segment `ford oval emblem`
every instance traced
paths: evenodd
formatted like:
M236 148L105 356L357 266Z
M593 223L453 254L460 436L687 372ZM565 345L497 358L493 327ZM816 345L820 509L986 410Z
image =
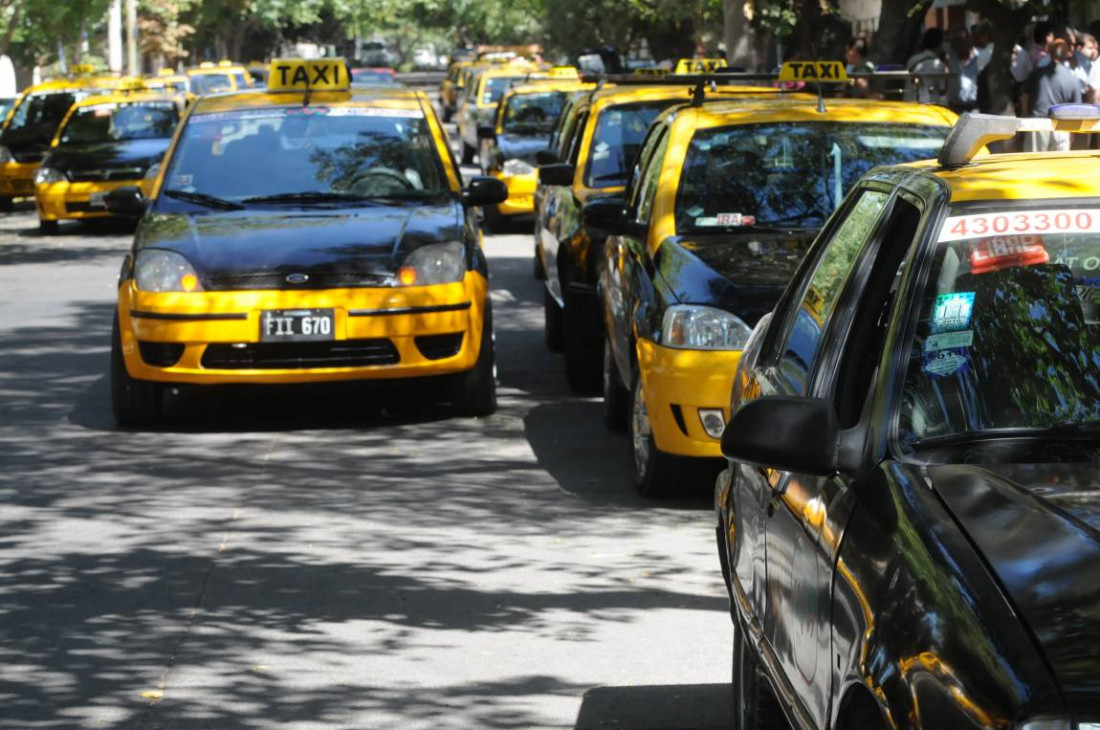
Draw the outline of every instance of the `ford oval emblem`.
M308 282L309 278L308 274L298 273L293 273L288 275L287 275L285 279L287 283L296 285Z

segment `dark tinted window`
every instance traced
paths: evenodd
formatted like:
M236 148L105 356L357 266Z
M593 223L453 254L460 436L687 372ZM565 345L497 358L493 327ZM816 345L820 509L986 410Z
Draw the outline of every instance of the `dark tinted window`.
M622 105L605 108L598 117L588 157L585 185L591 188L602 188L625 186L628 182L637 155L651 123L661 112L673 104L674 100L640 104Z
M173 102L150 102L132 103L105 103L81 108L72 115L61 132L60 139L61 144L76 144L110 142L129 140L167 138L171 136L179 119L177 107Z
M519 134L547 134L552 131L561 112L565 97L565 92L541 92L535 93L514 95L510 97L503 112L502 128L504 132Z

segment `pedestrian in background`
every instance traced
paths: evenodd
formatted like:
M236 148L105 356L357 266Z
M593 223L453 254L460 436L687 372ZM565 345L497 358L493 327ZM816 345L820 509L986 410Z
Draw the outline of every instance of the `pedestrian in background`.
M1081 92L1079 83L1066 64L1072 52L1064 40L1054 40L1047 51L1049 62L1033 71L1029 81L1029 95L1032 117L1045 118L1049 116L1049 108L1057 104L1081 102ZM1066 132L1045 131L1029 133L1026 150L1034 152L1043 151L1068 151L1070 147L1070 134Z
M868 58L870 51L868 39L863 35L851 37L847 42L845 54L846 70L849 76L855 73L872 73L875 69L874 65ZM856 78L849 89L848 96L856 98L869 98L871 94L868 79L862 78Z
M947 61L947 68L956 75L948 80L947 105L959 114L975 109L978 99L978 66L971 38L965 28L952 32Z
M906 69L913 74L929 73L940 74L946 72L947 67L941 55L944 40L943 31L935 26L925 30L921 40L921 51L910 57L906 63ZM907 86L904 97L906 101L944 105L946 101L947 84L945 79L918 78L915 82Z

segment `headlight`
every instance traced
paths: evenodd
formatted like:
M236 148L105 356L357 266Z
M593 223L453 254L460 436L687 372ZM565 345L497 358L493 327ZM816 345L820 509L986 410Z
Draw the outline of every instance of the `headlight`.
M161 163L158 162L150 166L143 177L144 181L154 181L159 174L161 167Z
M687 305L674 305L667 310L664 317L662 329L662 344L669 347L687 349L716 350L742 350L752 331L743 321L729 312L705 306Z
M524 160L516 159L509 159L504 162L502 169L504 175L511 176L520 176L531 175L536 172L536 168Z
M398 272L399 283L404 286L418 286L451 283L461 281L466 271L464 246L459 242L450 242L423 246L411 252Z
M64 173L54 168L43 166L36 172L34 180L35 184L50 184L65 181L66 177Z
M175 252L155 249L143 249L138 252L135 264L135 283L139 290L151 292L191 292L202 291L201 283L193 267L185 257Z
M14 162L14 157L9 149L5 146L0 146L0 164L5 164L9 163Z

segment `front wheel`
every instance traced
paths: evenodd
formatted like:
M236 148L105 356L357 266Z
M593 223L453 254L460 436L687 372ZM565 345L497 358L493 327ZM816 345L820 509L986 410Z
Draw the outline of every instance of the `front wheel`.
M626 430L630 406L630 393L623 382L614 358L610 340L606 340L604 345L603 364L603 409L605 425L611 430L620 432Z
M666 494L675 482L677 458L673 455L662 452L656 446L647 409L640 375L636 375L634 379L629 422L631 450L635 487L640 494L649 497L657 497Z
M485 317L478 357L473 369L460 375L454 391L453 402L456 410L460 415L474 417L485 417L494 413L497 407L495 376L495 358L491 310L487 310Z
M745 638L743 627L735 620L734 629L731 688L732 720L731 727L735 730L788 730L789 726L767 680L762 675L755 657Z
M58 220L48 220L40 219L39 224L39 231L41 236L53 236L58 235L60 229Z
M119 322L116 314L113 322L110 358L110 383L112 410L116 423L122 427L135 427L156 425L162 418L163 388L162 384L134 379L129 375L122 352Z

